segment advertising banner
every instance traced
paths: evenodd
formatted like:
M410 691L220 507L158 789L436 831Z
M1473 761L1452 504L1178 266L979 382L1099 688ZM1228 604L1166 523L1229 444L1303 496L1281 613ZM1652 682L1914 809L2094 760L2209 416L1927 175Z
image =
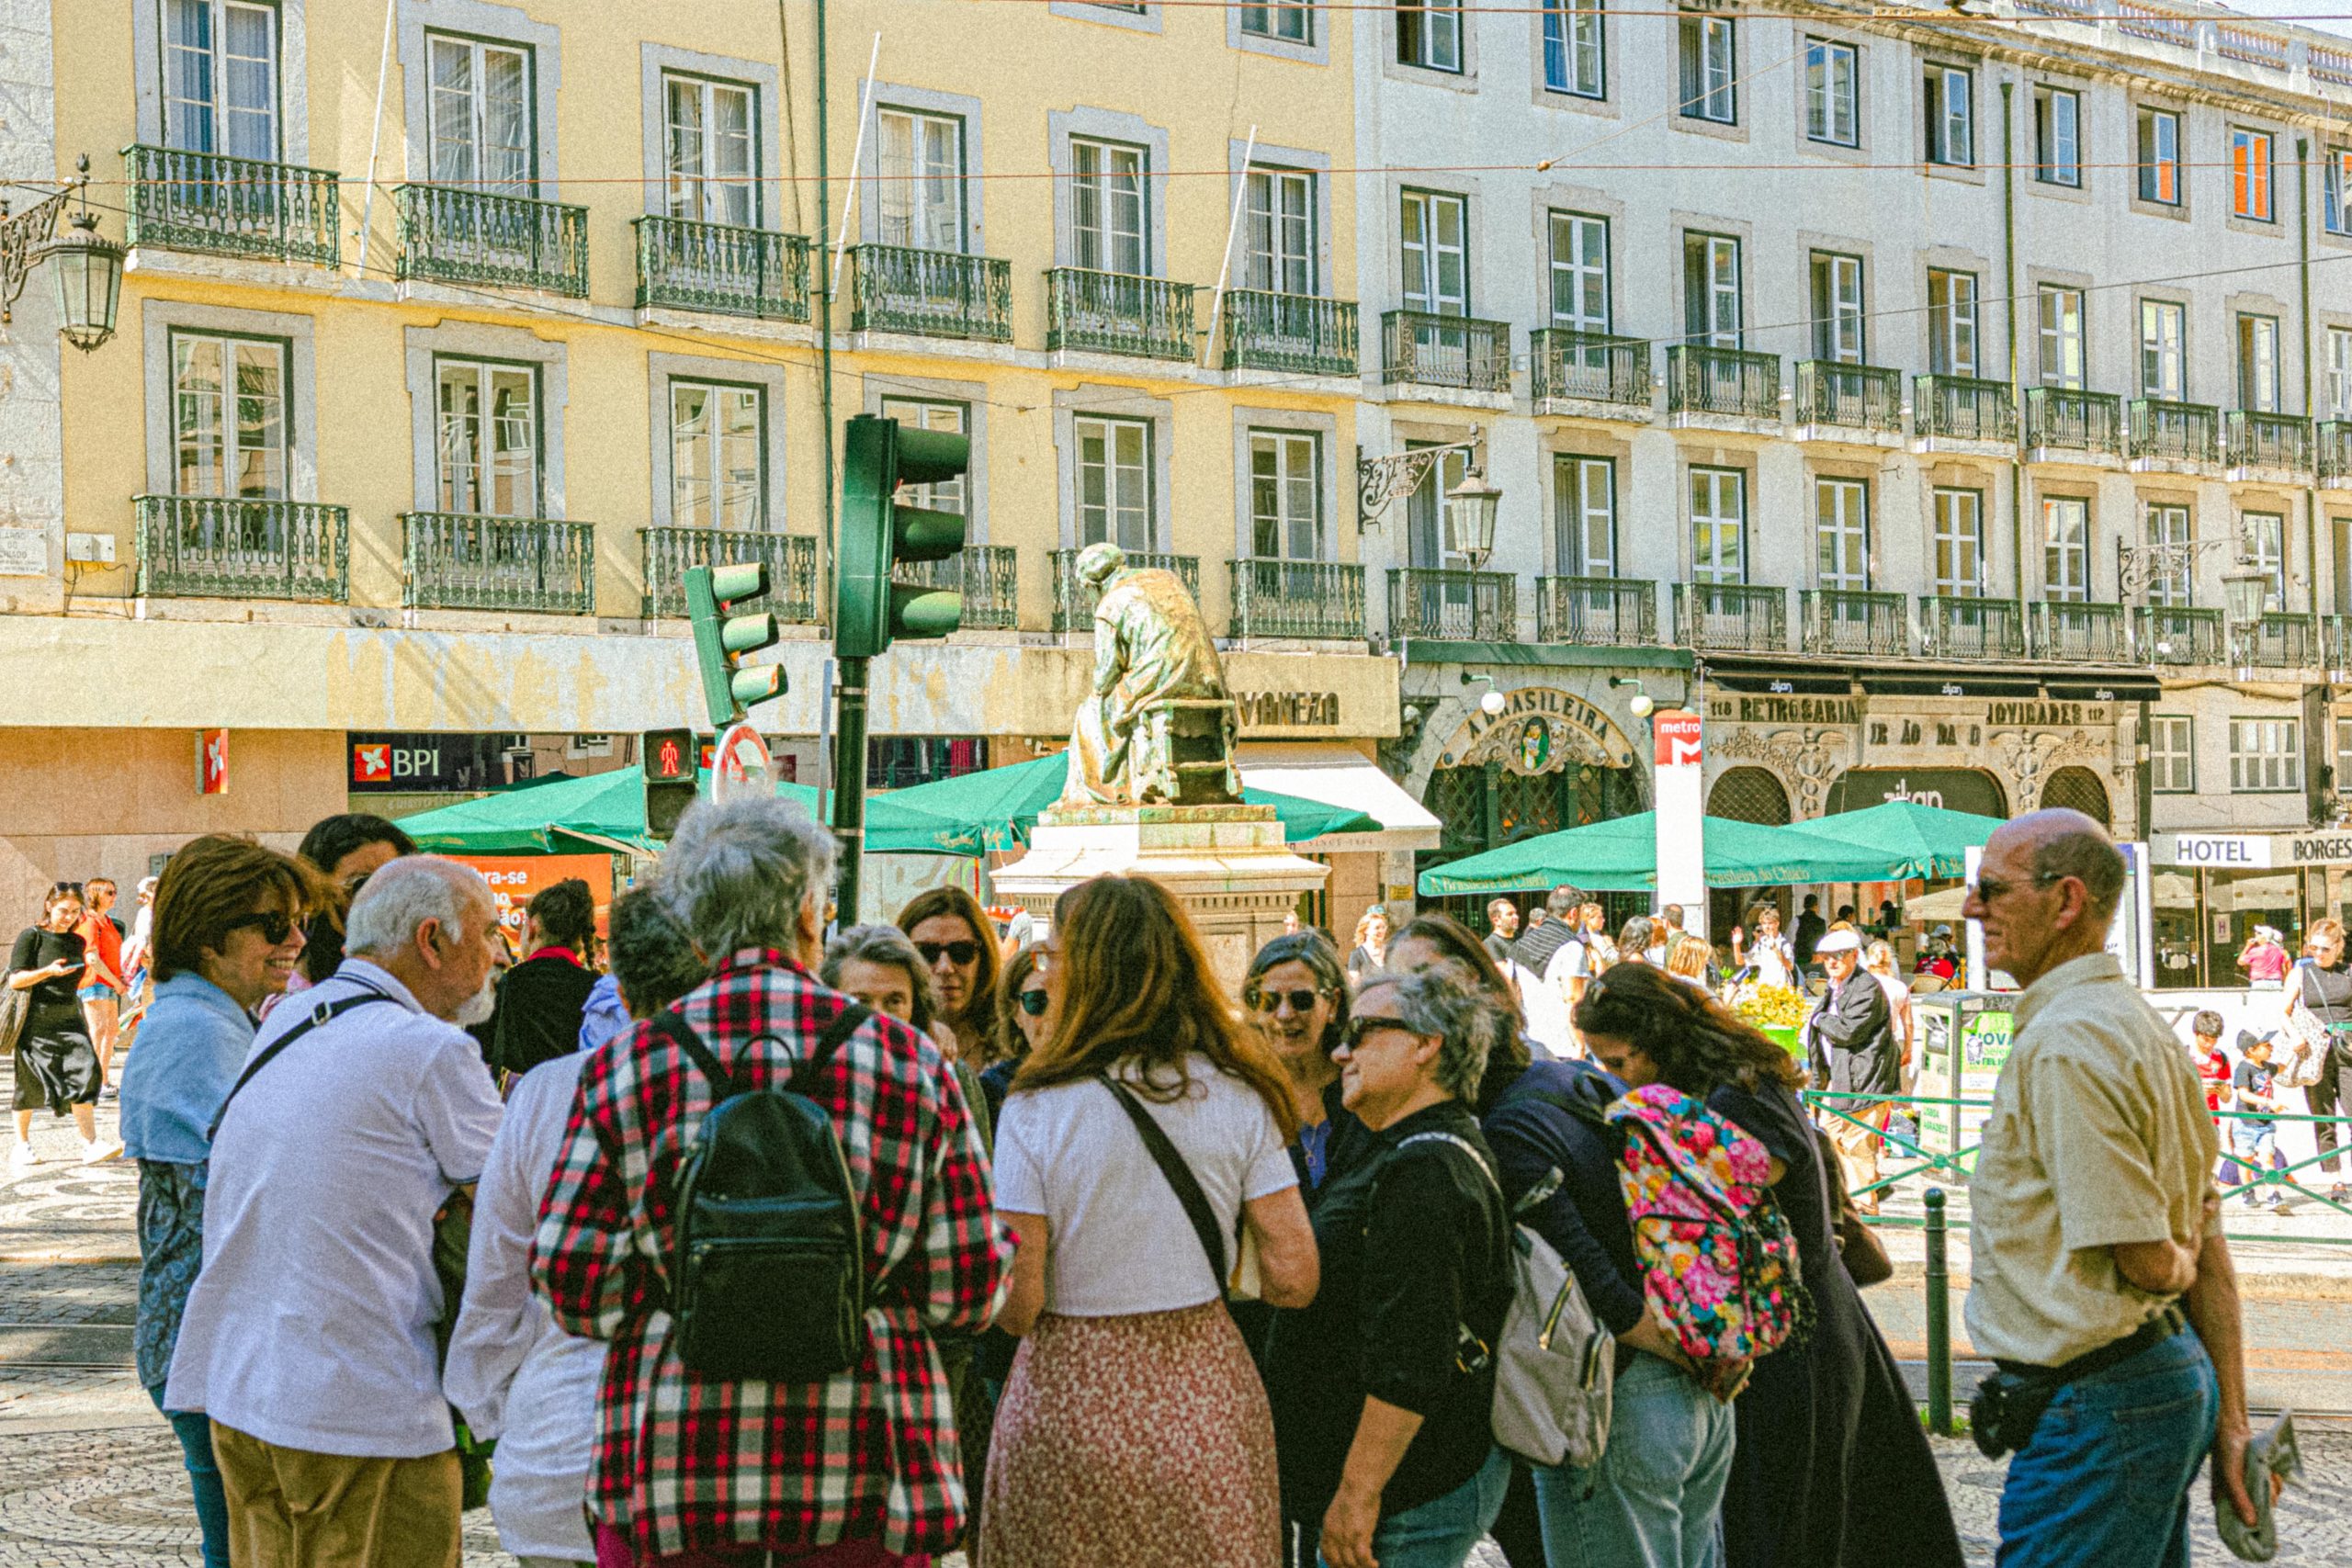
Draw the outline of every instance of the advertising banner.
M608 910L615 893L611 857L605 854L501 856L458 854L448 856L480 871L491 886L500 919L520 959L524 913L531 898L541 891L571 877L586 880L594 897L596 930L600 939L607 933Z

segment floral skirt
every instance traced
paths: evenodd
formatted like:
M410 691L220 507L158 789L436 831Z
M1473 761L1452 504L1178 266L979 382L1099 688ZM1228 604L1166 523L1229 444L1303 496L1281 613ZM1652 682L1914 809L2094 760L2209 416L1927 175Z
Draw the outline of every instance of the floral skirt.
M1280 1562L1281 1523L1273 1433L1264 1389L1226 1307L1214 1303L1172 1312L1108 1317L1045 1315L1021 1348L997 1416L987 1473L978 1568L1272 1568Z

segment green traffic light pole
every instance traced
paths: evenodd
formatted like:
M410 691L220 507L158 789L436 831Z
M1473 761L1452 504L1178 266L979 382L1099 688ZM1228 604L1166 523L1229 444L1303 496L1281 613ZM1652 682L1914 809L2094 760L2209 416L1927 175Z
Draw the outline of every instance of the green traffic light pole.
M859 921L859 895L864 843L864 809L866 774L868 657L840 655L836 687L837 720L834 764L834 797L831 825L840 851L839 885L836 896L839 925L844 929Z

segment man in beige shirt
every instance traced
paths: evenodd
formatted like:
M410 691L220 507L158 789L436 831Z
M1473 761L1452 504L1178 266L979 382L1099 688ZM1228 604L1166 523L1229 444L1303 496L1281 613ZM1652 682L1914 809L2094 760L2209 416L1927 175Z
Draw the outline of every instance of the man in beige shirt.
M2256 1522L2242 1474L2248 1437L2238 1294L2211 1174L2219 1150L2192 1065L2104 946L2124 882L2124 861L2106 833L2086 815L2058 808L2021 816L1993 834L1963 912L1983 924L1986 962L2027 987L2015 1010L2014 1046L1996 1086L1971 1187L1973 1283L1965 1315L1973 1346L2049 1401L2029 1433L2002 1428L2015 1445L1999 1511L2001 1568L2187 1568L2188 1487L2210 1450L2216 1502Z

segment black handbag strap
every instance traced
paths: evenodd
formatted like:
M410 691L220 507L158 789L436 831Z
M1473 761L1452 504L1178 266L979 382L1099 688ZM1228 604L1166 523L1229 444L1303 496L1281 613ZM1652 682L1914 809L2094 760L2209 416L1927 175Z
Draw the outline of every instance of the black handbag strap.
M353 996L314 1004L308 1016L273 1042L247 1064L223 1100L205 1134L208 1144L216 1138L230 1105L239 1092L267 1065L302 1036L356 1007L377 1002L391 1002L393 998L380 990L367 987Z
M1133 1095L1106 1073L1097 1073L1095 1077L1109 1090L1133 1122L1146 1147L1180 1201L1215 1271L1220 1300L1227 1297L1229 1276L1227 1255L1210 1201L1182 1156L1158 1122Z
M740 1092L735 1080L760 1041L778 1038L771 1034L756 1035L748 1040L735 1073L729 1073L690 1023L675 1010L665 1010L653 1020L654 1029L676 1043L711 1082L721 1101ZM862 1004L852 1002L823 1031L810 1053L796 1064L783 1089L788 1092L802 1093L801 1085L826 1064L873 1013Z

